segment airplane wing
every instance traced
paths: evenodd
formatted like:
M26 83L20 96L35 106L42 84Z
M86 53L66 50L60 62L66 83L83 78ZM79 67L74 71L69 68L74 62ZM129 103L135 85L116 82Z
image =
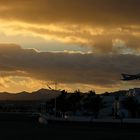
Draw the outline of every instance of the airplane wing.
M137 79L139 78L135 75L123 74L121 74L123 78L123 79L120 80L132 80Z
M135 75L125 74L120 74L124 77L133 77Z
M131 80L135 80L136 79L140 80L140 75L139 74L135 75L125 74L121 74L123 78L120 80L127 80L125 81Z

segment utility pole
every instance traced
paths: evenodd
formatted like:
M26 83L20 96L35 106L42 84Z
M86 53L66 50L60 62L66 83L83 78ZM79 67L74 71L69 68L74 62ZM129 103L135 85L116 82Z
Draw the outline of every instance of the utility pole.
M56 109L57 111L56 100L56 95L55 98L55 118L56 116L56 111L57 113ZM55 91L57 91L57 82L55 82Z

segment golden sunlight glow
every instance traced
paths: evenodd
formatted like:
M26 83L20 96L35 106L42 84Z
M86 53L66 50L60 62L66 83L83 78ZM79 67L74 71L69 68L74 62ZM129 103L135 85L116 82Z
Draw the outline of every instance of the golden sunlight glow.
M135 45L139 44L139 40L140 34L136 29L140 29L140 26L130 26L122 28L115 28L101 27L85 25L61 24L44 24L38 25L40 24L34 24L16 21L12 21L0 20L0 32L5 34L8 36L14 36L19 35L36 37L41 38L47 40L54 40L65 43L73 44L86 47L91 47L94 51L99 52L105 52L105 53L114 51L114 46L113 41L116 40L120 40L125 43L127 48L133 51L128 51L134 53L133 49L138 49L135 51L139 52L140 51L136 45L136 47L132 46L131 42L135 41Z
M12 21L0 20L0 32L6 34L7 36L10 35L21 35L19 34L26 36L35 36L43 38L48 40L52 40L52 39L67 43L78 44L87 44L87 46L90 42L90 40L89 39L93 36L101 35L104 33L104 29L103 28L93 27L95 28L85 25L72 25L56 24L40 25L36 24L32 24L16 21ZM88 39L89 36L90 38Z
M26 91L31 92L35 90L37 90L41 88L45 87L45 86L44 82L37 80L27 77L11 76L7 76L9 77L1 78L0 81L0 91L6 91L12 93L17 93L22 91Z
M106 91L111 91L125 87L118 78L121 73L136 73L139 71L140 53L140 23L138 14L140 11L138 0L121 1L115 0L39 0L0 0L0 36L1 40L0 45L0 91L18 92L23 90L28 91L33 91L41 88L45 88L48 83L53 86L51 82L58 81L60 89L65 89L69 91L73 91L79 89L82 91L95 90L99 93ZM137 85L132 83L131 83L131 85Z

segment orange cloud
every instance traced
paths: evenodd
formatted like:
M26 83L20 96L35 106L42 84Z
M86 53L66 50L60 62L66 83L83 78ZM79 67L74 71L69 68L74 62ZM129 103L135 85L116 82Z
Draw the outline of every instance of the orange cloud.
M119 87L123 88L122 83L120 80L120 74L124 72L125 73L135 73L139 72L140 62L139 64L140 59L139 55L135 55L125 54L127 55L118 54L110 55L112 54L103 55L99 55L91 53L74 53L62 52L58 53L46 52L37 52L32 49L22 49L21 47L14 45L5 45L1 44L0 47L0 70L3 77L11 77L9 76L16 77L14 76L29 78L38 80L43 81L56 81L61 84L65 84L70 85L74 84L85 85L92 85L101 89L112 89ZM133 81L131 84L134 85Z
M139 4L140 4L139 0L122 0L124 1L116 0L80 0L58 0L42 0L18 1L20 0L4 1L2 0L0 3L0 18L1 22L0 27L0 32L3 32L8 35L19 35L17 34L36 36L41 37L45 39L50 39L56 40L67 43L73 44L77 44L83 47L90 47L93 52L100 53L122 53L125 49L127 53L139 53L140 39L140 24L139 15L140 11ZM120 40L125 43L122 49L120 49L120 44L116 43L114 48L114 40Z

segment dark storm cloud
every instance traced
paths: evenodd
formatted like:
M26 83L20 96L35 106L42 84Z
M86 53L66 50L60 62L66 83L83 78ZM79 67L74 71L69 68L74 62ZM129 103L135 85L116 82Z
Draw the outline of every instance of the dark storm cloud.
M17 32L20 34L30 33L43 38L49 38L68 43L82 45L80 46L91 47L94 52L105 53L120 53L120 49L114 48L113 40L120 40L125 43L123 47L126 48L126 52L129 50L134 53L136 52L140 52L140 18L139 19L140 11L140 7L139 9L140 1L138 0L23 0L25 1L17 0L0 0L0 19L6 21L7 26L3 29L7 34ZM16 22L15 25L9 25L11 21ZM51 24L54 27L50 27ZM5 24L1 22L2 25ZM101 32L98 30L102 30Z
M44 80L58 81L60 83L73 83L88 84L92 84L105 87L114 86L120 84L120 75L122 72L131 73L135 73L139 72L140 63L140 56L130 55L118 55L120 54L112 55L99 55L91 54L69 53L62 53L40 52L36 52L35 50L29 49L22 49L21 47L14 45L8 45L2 46L4 44L0 45L0 71L5 72L4 76L6 76L6 70L8 73L8 77L11 71L11 73L12 77L14 72L15 76L17 71L19 77L21 71L21 76L25 76L30 77L37 79Z
M140 7L139 9L140 1L138 0L27 0L23 1L19 0L9 0L5 1L1 0L0 3L1 10L0 11L1 18L5 18L21 20L27 22L25 21L40 23L57 22L61 22L68 23L66 22L77 23L86 23L100 25L118 25L139 24L140 22L139 13L140 15Z

